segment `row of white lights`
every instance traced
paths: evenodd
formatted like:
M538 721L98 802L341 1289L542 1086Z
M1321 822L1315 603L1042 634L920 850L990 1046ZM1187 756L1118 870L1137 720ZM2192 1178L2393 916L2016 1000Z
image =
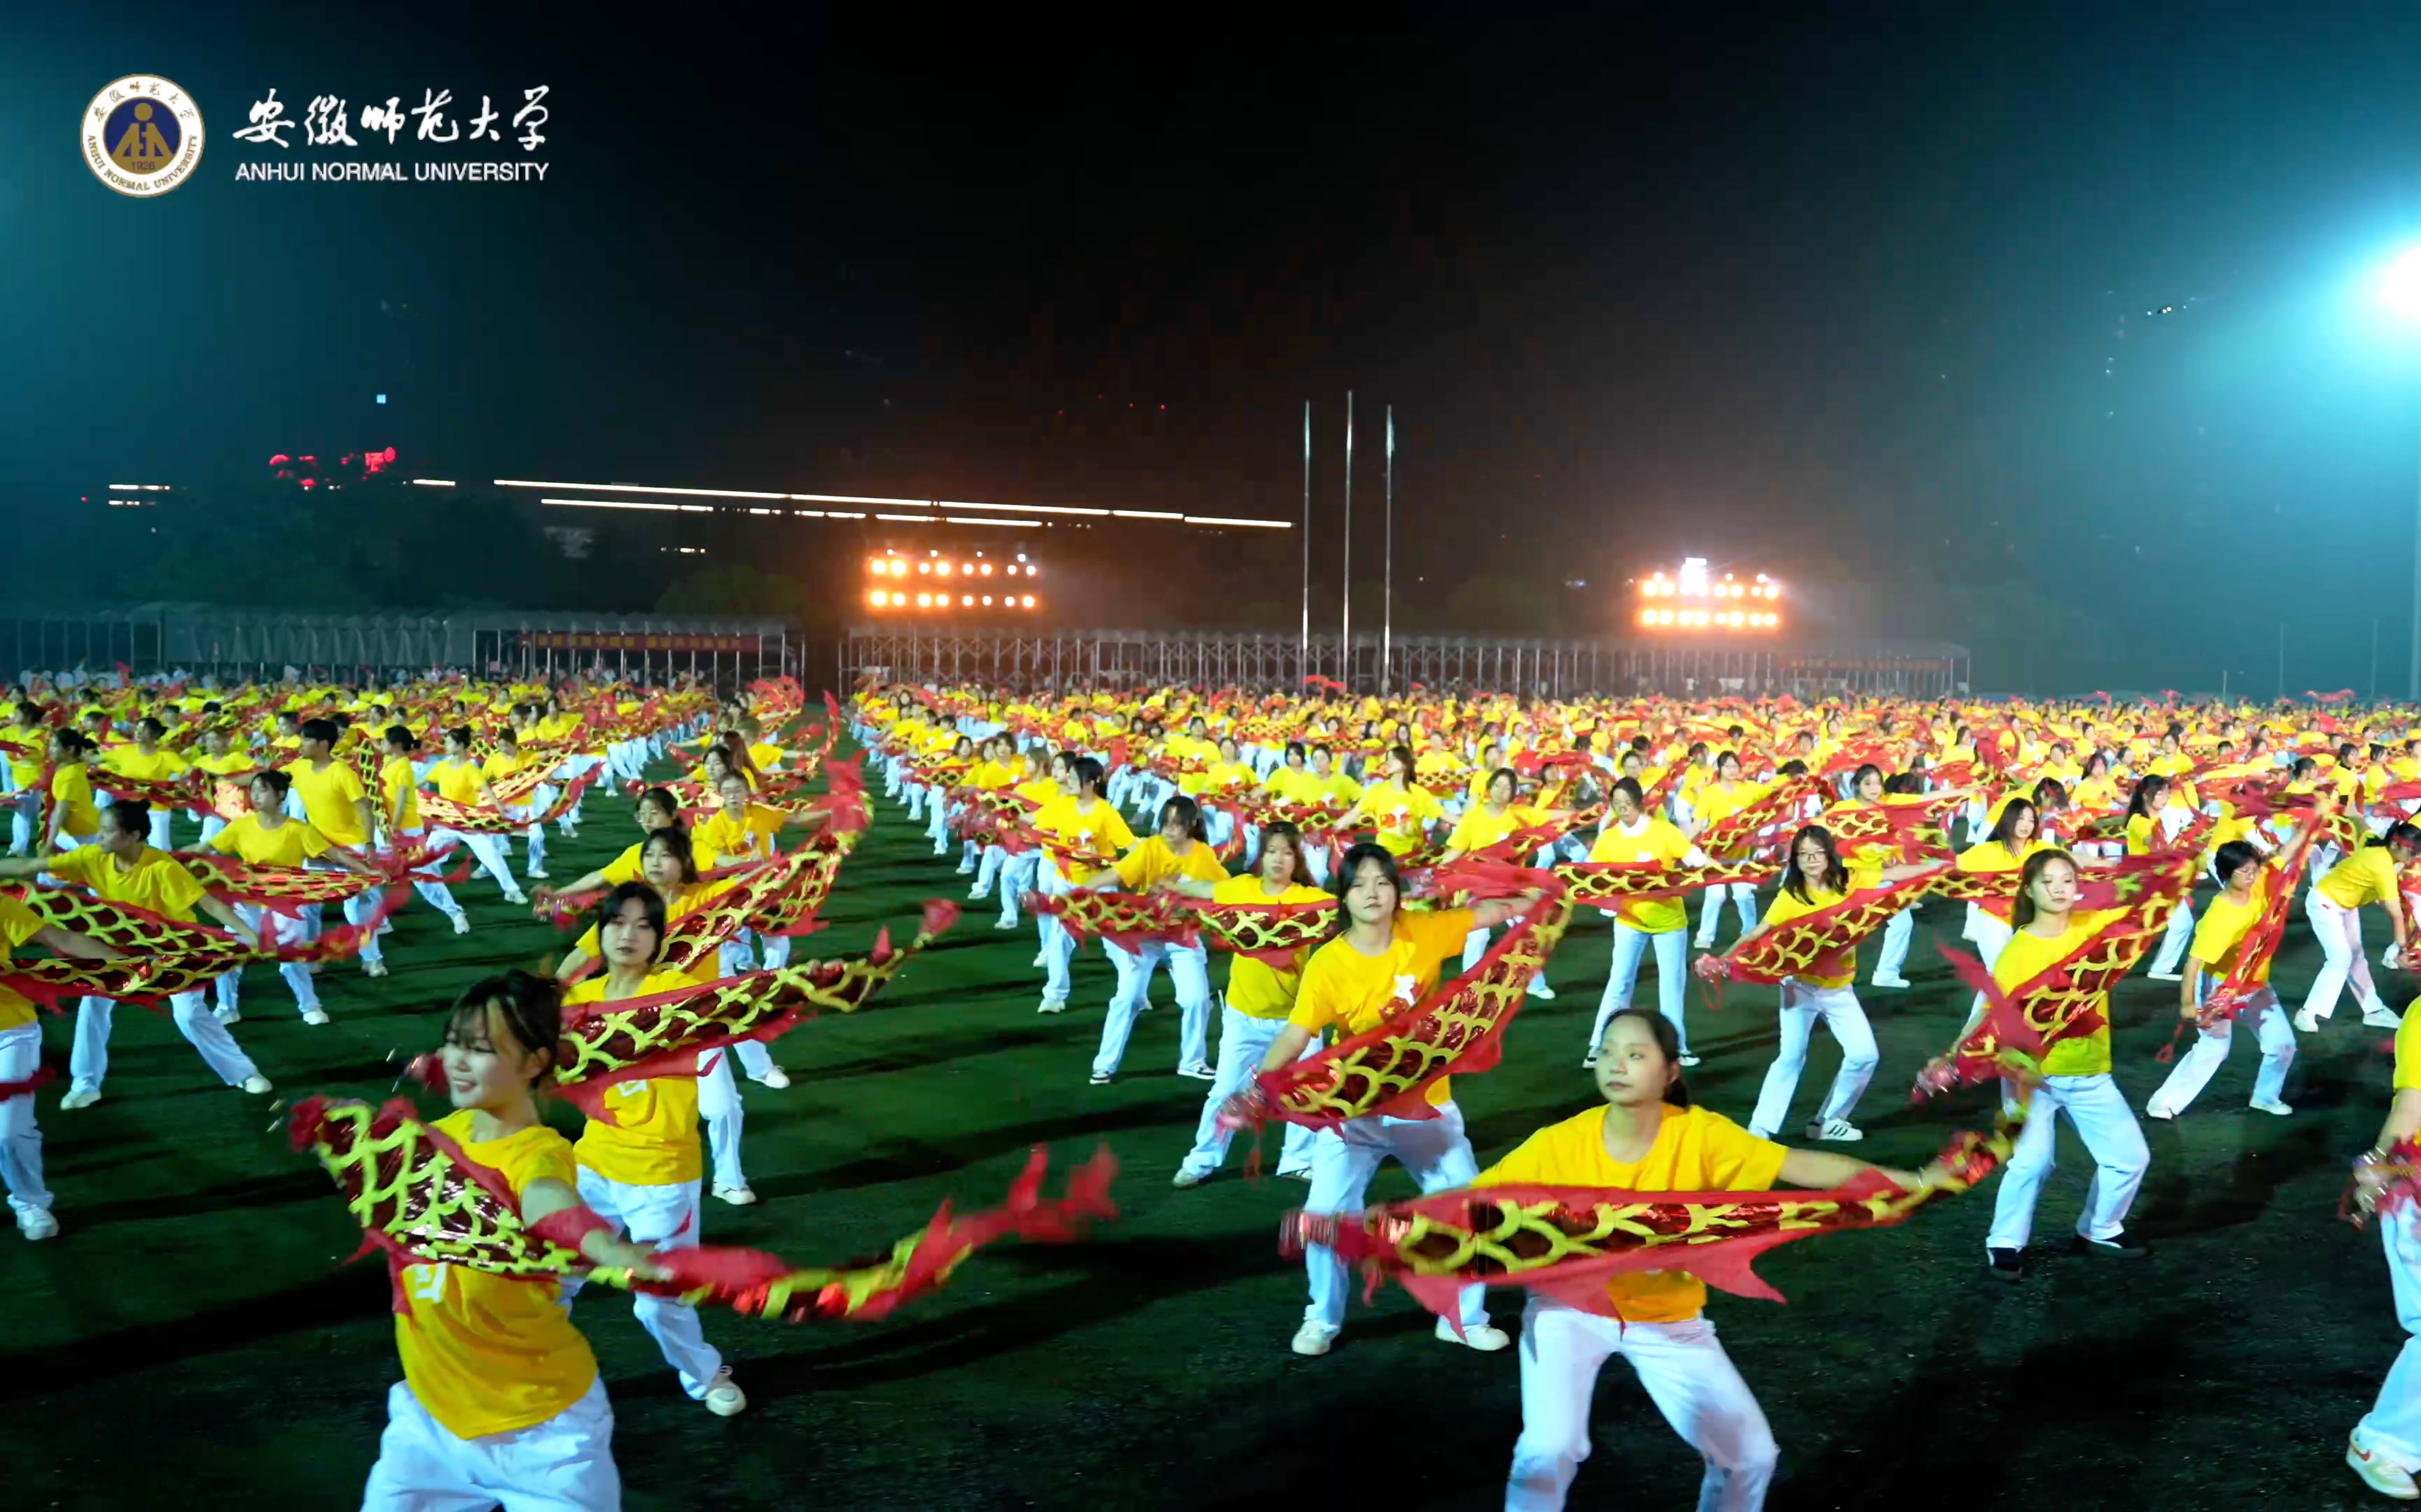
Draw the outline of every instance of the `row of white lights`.
M955 572L964 577L992 576L996 567L991 562L954 563L946 559L937 560L918 560L914 564L916 574L948 577ZM909 559L894 555L868 558L868 573L877 576L905 577L909 570ZM1029 577L1039 576L1039 567L1023 562L1021 553L1021 562L1000 565L1005 576L1016 576L1022 571Z
M113 483L106 486L109 491L172 491L172 486L125 483Z
M876 589L868 592L868 604L878 609L886 607L898 608L908 606L910 600L903 591ZM914 605L920 608L951 607L951 595L947 593L920 592L915 595ZM1000 595L1000 605L1004 607L1032 609L1038 605L1034 595ZM994 606L994 595L961 594L959 599L959 607Z
M1727 581L1709 585L1706 591L1708 596L1717 598L1779 598L1780 585L1760 579L1757 584L1747 585ZM1642 595L1648 597L1672 597L1679 593L1679 586L1660 576L1643 582L1640 586Z
M1008 514L1174 521L1194 525L1291 529L1291 521L1188 515L1173 511L984 503L809 493L509 479L493 480L498 487L834 504L848 504L925 509L932 512L914 515L880 514L875 518L904 522L936 521L954 523L1028 524L1032 522L981 521L947 515L943 511L964 510ZM598 500L544 499L540 502L597 507L647 507ZM835 518L866 518L841 511L792 510L791 514ZM413 479L419 486L456 486L452 480Z
M1773 628L1778 626L1779 615L1770 613L1745 613L1739 611L1669 610L1641 609L1638 622L1645 627L1679 627Z

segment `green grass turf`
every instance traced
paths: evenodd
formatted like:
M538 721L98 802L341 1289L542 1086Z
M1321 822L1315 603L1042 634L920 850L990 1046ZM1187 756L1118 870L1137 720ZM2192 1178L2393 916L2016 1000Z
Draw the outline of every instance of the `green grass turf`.
M1275 1220L1305 1189L1228 1173L1191 1192L1169 1188L1206 1087L1172 1075L1177 1021L1164 976L1115 1085L1086 1084L1111 971L1088 949L1065 1016L1038 1017L1032 927L999 936L982 905L865 1014L811 1022L776 1047L797 1081L783 1093L745 1085L754 1208L706 1203L706 1236L820 1264L871 1252L920 1225L943 1198L989 1205L1038 1141L1063 1169L1105 1140L1121 1160L1121 1219L1083 1246L988 1249L945 1289L884 1323L793 1328L711 1313L705 1323L753 1399L744 1416L720 1421L685 1398L621 1298L591 1291L574 1315L600 1355L618 1419L615 1445L632 1507L1247 1507L1289 1493L1407 1508L1492 1505L1520 1422L1516 1358L1445 1347L1399 1290L1353 1310L1332 1355L1306 1362L1287 1350L1304 1298L1301 1269L1274 1255ZM2368 1142L2386 1104L2389 1063L2348 1005L2304 1049L2288 1084L2292 1119L2250 1114L2251 1034L2184 1120L2145 1124L2154 1161L2132 1221L2160 1249L2146 1264L2054 1255L2014 1289L1982 1272L1989 1194L1938 1204L1898 1230L1811 1240L1761 1261L1788 1306L1716 1296L1710 1309L1783 1447L1773 1506L2349 1508L2372 1500L2341 1464L2342 1443L2401 1342L2376 1239L2334 1218L2345 1159ZM164 1018L121 1009L106 1101L74 1115L39 1097L62 1236L37 1246L0 1234L9 1506L352 1505L372 1459L396 1364L380 1266L338 1266L359 1238L317 1168L289 1151L267 1102L220 1088ZM383 983L332 966L321 982L333 1026L305 1028L274 976L255 971L239 1036L286 1098L390 1094L390 1055L430 1048L446 998L479 973L538 962L558 941L477 880L461 887L477 927L464 940L420 904L399 914ZM1498 1069L1456 1086L1482 1162L1593 1099L1578 1059L1608 959L1609 928L1593 915L1570 933L1548 974L1561 997L1523 1010ZM1866 1157L1911 1165L1990 1110L1984 1093L1912 1109L1905 1089L1964 1011L1933 946L1957 932L1959 909L1935 901L1921 912L1909 993L1867 992L1884 1059L1862 1111ZM1603 1376L1574 1505L1693 1505L1698 1468L1617 1362ZM911 928L919 899L965 891L893 804L878 799L876 827L845 869L815 951L861 951L880 925ZM1698 1099L1744 1120L1776 1037L1769 990L1734 989L1719 1014L1693 1003ZM2136 978L2117 994L2119 1080L2136 1107L2160 1079L2176 989ZM635 835L627 801L591 798L582 840L553 848L557 880L601 862ZM2036 1233L2063 1243L2080 1208L2088 1162L2066 1130ZM2319 958L2299 916L2277 975L2300 995ZM1792 1114L1804 1122L1837 1062L1820 1034ZM1372 1199L1411 1192L1390 1164ZM1519 1294L1497 1292L1497 1319L1516 1323Z

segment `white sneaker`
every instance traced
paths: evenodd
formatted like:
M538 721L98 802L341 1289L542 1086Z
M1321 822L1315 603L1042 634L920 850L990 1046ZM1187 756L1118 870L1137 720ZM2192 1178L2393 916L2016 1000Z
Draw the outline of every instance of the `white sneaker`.
M1319 1356L1328 1353L1338 1330L1315 1320L1306 1319L1293 1336L1290 1347L1296 1354L1305 1356Z
M1093 1073L1089 1077L1089 1084L1095 1086L1110 1085L1114 1079L1111 1075Z
M453 932L458 935L466 935L470 932L471 927L466 912L459 911L450 915Z
M1200 1184L1205 1177L1186 1167L1180 1167L1172 1179L1172 1187L1180 1190L1190 1189Z
M744 1410L747 1404L746 1396L731 1379L731 1372L727 1366L719 1371L701 1400L710 1411L718 1416L727 1417L735 1415Z
M1878 974L1871 979L1870 985L1876 989L1903 990L1911 988L1913 984L1903 976L1896 974L1886 976Z
M2177 982L2181 980L2181 974L2177 972L2164 972L2155 971L2148 974L2150 980L2168 982Z
M2421 1499L2421 1486L2417 1486L2412 1473L2386 1459L2376 1450L2368 1446L2358 1426L2350 1434L2345 1461L2371 1489L2393 1499L2409 1500Z
M1684 1068L1694 1068L1701 1064L1701 1057L1693 1053L1685 1052L1679 1056L1679 1064Z
M1581 1063L1582 1068L1593 1068L1598 1065L1600 1057L1598 1050L1592 1049L1585 1054Z
M1551 987L1542 982L1532 986L1526 990L1529 998L1539 1001L1552 1001L1556 995Z
M1806 1126L1805 1134L1808 1139L1828 1142L1856 1142L1864 1139L1863 1131L1844 1118L1835 1118L1827 1120L1813 1120Z
M764 1076L750 1079L770 1089L778 1090L787 1088L792 1083L785 1069L777 1066L772 1066Z
M213 1016L222 1025L232 1025L240 1022L242 1018L240 1007L233 1005L220 1005L213 1008Z
M2176 1118L2176 1112L2164 1106L2153 1103L2147 1103L2145 1110L2146 1115L2156 1120L2172 1121Z
M2247 1105L2254 1110L2274 1115L2282 1116L2290 1115L2293 1111L2291 1107L2275 1099L2256 1099Z
M734 1185L717 1182L712 1185L711 1194L716 1198L733 1206L754 1205L758 1200L757 1194L746 1185Z
M74 1089L66 1094L60 1100L59 1106L62 1111L77 1111L90 1107L102 1099L102 1093L97 1089Z
M1066 1008L1065 1000L1053 1000L1045 996L1039 1005L1038 1013L1054 1014L1064 1012Z
M265 1095L273 1090L273 1084L265 1076L256 1073L242 1083L241 1090L247 1094L257 1096Z
M974 865L962 862L956 869L956 875L968 875L974 873L976 868Z
M544 881L548 879L550 874L544 869L535 866L524 866L523 877L527 880Z
M383 977L389 974L388 970L383 959L366 959L363 963L365 975L375 977Z
M1033 968L1040 969L1048 966L1047 952L1039 952L1030 964Z
M324 1026L330 1022L330 1017L322 1007L313 1007L303 1011L301 1016L303 1023L312 1026Z
M1196 1065L1190 1067L1180 1067L1176 1073L1181 1077L1203 1081L1213 1081L1217 1078L1214 1068L1206 1065Z
M55 1216L46 1209L19 1209L16 1214L16 1222L23 1237L29 1241L39 1241L54 1238L59 1231L59 1225Z
M2300 1034L2314 1034L2318 1032L2319 1024L2317 1017L2308 1009L2297 1011L2291 1021L2293 1029Z
M971 888L965 898L970 901L981 901L989 898L991 895L989 889L979 888Z
M526 906L529 902L529 898L517 888L507 891L504 895L506 901L516 906Z
M1004 931L1012 930L1018 927L1021 921L1013 919L1001 919L995 921L992 927L996 931Z
M1505 1332L1489 1324L1466 1325L1459 1338L1450 1320L1441 1317L1435 1325L1434 1333L1441 1341L1460 1344L1482 1352L1495 1352L1507 1348L1512 1341Z
M2362 1021L2366 1026L2393 1029L2400 1027L2402 1021L2400 1014L2382 1006L2376 1008L2367 1008L2364 1011Z

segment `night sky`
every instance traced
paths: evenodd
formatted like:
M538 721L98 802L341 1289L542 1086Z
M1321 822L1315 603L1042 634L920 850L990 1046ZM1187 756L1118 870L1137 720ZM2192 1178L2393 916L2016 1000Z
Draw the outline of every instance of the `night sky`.
M1319 571L1334 578L1345 391L1357 392L1356 503L1376 505L1381 407L1398 413L1399 581L1434 594L1488 572L1540 594L1598 593L1619 629L1626 573L1692 552L1790 579L1831 630L1975 643L1990 688L2274 688L2282 622L2288 690L2366 685L2375 617L2382 689L2402 688L2421 444L2421 342L2373 298L2377 268L2421 234L2421 13L2407 6L1983 8L1286 8L991 19L696 4L642 13L417 6L355 23L308 7L17 7L0 65L0 507L30 525L100 479L232 477L277 450L397 444L406 470L1295 515L1303 401L1315 403ZM478 154L550 163L544 184L238 184L240 162L312 160L233 139L271 85L297 120L315 93L363 104L449 87L459 115L545 84L548 143ZM77 159L77 113L102 85L138 70L168 75L202 102L210 142L196 179L156 202L110 194ZM349 154L369 162L461 159L406 133Z

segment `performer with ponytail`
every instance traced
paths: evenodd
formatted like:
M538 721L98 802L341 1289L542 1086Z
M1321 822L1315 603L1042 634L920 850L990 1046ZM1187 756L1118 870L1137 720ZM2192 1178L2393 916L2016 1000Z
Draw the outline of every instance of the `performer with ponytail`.
M574 1146L579 1197L600 1219L645 1247L669 1249L700 1243L699 1083L684 1074L616 1083L603 1095L610 1122L592 1119ZM655 969L668 920L664 899L644 881L617 885L600 909L599 931L605 971L570 989L563 1005L616 1002L695 985L683 974ZM747 1401L714 1348L705 1342L695 1308L674 1298L641 1292L633 1295L635 1315L678 1374L684 1392L721 1417L744 1410Z
M258 937L227 903L209 892L174 855L148 847L149 815L144 803L125 800L102 813L98 840L57 856L0 861L0 881L29 880L44 872L66 883L81 885L100 898L145 910L176 922L192 923L196 908L249 946L258 946ZM272 1084L207 1006L204 994L198 990L176 992L170 999L172 1021L222 1081L256 1097L272 1091ZM79 1004L70 1061L71 1087L58 1104L64 1112L87 1108L101 1100L116 1004L105 997L86 996Z
M2404 911L2398 872L2421 854L2421 828L2398 820L2338 862L2312 886L2305 911L2326 959L2292 1024L2298 1032L2316 1033L2319 1020L2331 1016L2350 978L2362 1005L2364 1024L2375 1027L2398 1027L2401 1020L2377 993L2362 946L2360 911L2366 904L2377 904L2387 915L2395 939L2387 963L2399 963L2411 942L2411 926Z
M2130 798L2125 831L2125 847L2128 856L2145 855L2175 839L2191 813L2169 803L2173 788L2168 777L2156 771L2139 779ZM2179 900L2148 974L2152 980L2179 981L2178 966L2194 934L2194 916L2189 898ZM2176 755L2173 737L2165 745L2176 761L2185 759Z
M2198 1020L2208 972L2214 984L2231 974L2253 928L2267 909L2274 888L2287 884L2272 876L2256 846L2240 838L2220 846L2214 865L2226 886L2196 927L2181 978L2179 1014L2188 1023ZM2282 1116L2293 1111L2279 1099L2297 1049L2295 1037L2269 982L2270 964L2265 960L2252 977L2257 986L2245 1004L2245 1013L2254 1019L2262 1054L2249 1106L2257 1111ZM2146 1104L2147 1115L2157 1119L2173 1119L2192 1103L2227 1055L2235 1015L2229 1014L2203 1030Z
M404 1378L388 1392L388 1420L363 1496L364 1512L425 1512L431 1507L541 1506L570 1512L608 1512L620 1506L620 1482L611 1451L613 1417L592 1351L571 1322L561 1285L550 1278L510 1278L464 1266L413 1264L398 1272L395 1336ZM560 1031L554 984L514 971L476 983L457 1000L440 1054L452 1113L432 1124L472 1161L502 1177L526 1227L553 1226L594 1264L632 1268L646 1279L663 1279L649 1246L623 1240L581 1204L573 1146L539 1119L533 1089L551 1076Z
M1424 913L1399 912L1401 886L1394 856L1383 845L1365 841L1351 848L1340 861L1337 935L1309 957L1288 1025L1271 1041L1259 1069L1282 1069L1328 1031L1343 1038L1365 1032L1426 996L1472 928L1492 927L1523 911L1523 901L1505 900ZM1441 1077L1427 1091L1436 1116L1419 1121L1371 1114L1319 1131L1312 1155L1312 1183L1304 1207L1316 1214L1363 1208L1368 1182L1387 1158L1400 1161L1426 1193L1470 1184L1477 1170L1460 1111L1451 1099L1450 1078ZM1326 1246L1311 1245L1304 1252L1311 1299L1291 1347L1298 1355L1326 1354L1343 1322L1349 1282L1343 1263ZM1491 1352L1507 1347L1507 1335L1488 1324L1480 1285L1465 1287L1460 1304L1461 1337L1444 1317L1437 1323L1437 1337Z
M2040 1061L2041 1083L2033 1088L2028 1115L1997 1191L1993 1219L1986 1239L1989 1266L1996 1278L2022 1280L2037 1199L2054 1165L2057 1115L2067 1115L2096 1165L2070 1249L2132 1259L2149 1255L2150 1246L2125 1228L2125 1221L2149 1163L2149 1150L2127 1100L2112 1077L2108 995L2105 990L2091 1005L2101 1016L2094 1030L2053 1043ZM2005 990L2016 988L2083 946L2088 938L2126 912L2072 912L2079 892L2078 865L2066 851L2043 849L2026 857L2012 917L2013 932L1991 969L1994 981Z
M1147 1005L1149 984L1158 966L1165 960L1175 987L1181 1018L1178 1075L1215 1082L1207 1042L1210 999L1207 950L1200 943L1189 945L1159 941L1141 942L1134 951L1104 938L1101 947L1117 972L1117 985L1106 1015L1100 1045L1090 1069L1090 1084L1108 1084L1117 1072L1135 1020ZM1114 866L1078 878L1076 887L1147 892L1165 882L1187 881L1213 885L1229 880L1209 844L1198 806L1194 799L1180 795L1164 802L1156 833L1135 844Z
M1600 1317L1534 1291L1523 1312L1520 1346L1523 1427L1514 1450L1505 1498L1507 1512L1554 1512L1563 1507L1578 1469L1590 1453L1589 1410L1599 1374L1609 1355L1622 1354L1666 1421L1707 1463L1697 1504L1705 1512L1753 1512L1762 1507L1779 1451L1761 1409L1705 1317L1706 1285L1685 1269L1618 1273L1606 1283L1615 1317ZM1539 1130L1471 1183L1478 1187L1523 1185L1585 1186L1641 1192L1762 1191L1780 1183L1813 1189L1835 1189L1873 1170L1910 1192L1950 1183L1938 1163L1919 1173L1879 1168L1839 1154L1786 1148L1694 1103L1682 1077L1679 1039L1669 1020L1644 1008L1625 1008L1609 1021L1593 1072L1605 1104Z

